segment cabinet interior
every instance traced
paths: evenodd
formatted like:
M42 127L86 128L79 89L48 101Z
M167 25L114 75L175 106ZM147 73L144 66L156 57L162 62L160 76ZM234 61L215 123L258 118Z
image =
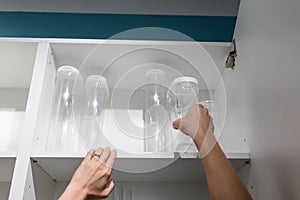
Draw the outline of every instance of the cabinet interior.
M161 69L167 70L167 77L171 83L173 78L181 75L190 76L196 76L200 82L199 100L214 99L224 106L224 91L220 82L221 73L224 69L224 64L230 45L209 45L202 47L188 43L184 45L159 43L155 44L120 44L116 43L100 44L65 43L50 43L49 53L46 64L46 70L41 93L40 105L31 157L35 191L37 199L45 199L44 194L49 194L46 198L55 199L59 196L66 186L85 155L86 149L82 149L77 152L46 152L45 147L47 136L47 129L49 121L55 82L56 71L59 66L68 65L76 67L81 71L84 80L90 74L100 74L107 78L110 89L116 96L113 106L107 104L106 110L117 110L117 115L122 116L122 110L130 109L133 116L142 114L138 111L144 108L144 102L143 90L135 87L142 81L145 70L157 67ZM112 176L120 184L131 189L133 194L133 199L182 199L184 193L190 193L190 199L197 199L199 195L205 199L209 199L204 173L196 153L189 155L194 158L181 158L177 152L164 152L149 154L144 154L141 147L139 152L131 153L119 149L114 172ZM232 138L227 138L225 132L220 139L221 146L225 147L224 151L236 170L240 171L249 165L249 155L246 144L242 142L243 138L235 132L228 135ZM126 78L121 80L123 84L118 83L118 78L122 78L122 75L136 66L140 66L145 60L151 64L139 70L135 71ZM121 143L125 144L129 141L120 140L116 145L107 140L103 140L103 146L108 145L117 148ZM194 66L185 62L185 55L194 62ZM179 195L170 195L172 190L176 191ZM215 67L212 63L210 59L214 59ZM174 56L177 52L182 57ZM137 170L141 173L131 173ZM195 70L201 71L198 75ZM160 170L153 171L155 167ZM202 76L207 76L205 81ZM134 149L140 144L135 144ZM209 73L215 70L216 73ZM126 103L125 99L130 99ZM164 66L172 66L167 68Z
M82 149L77 152L47 152L45 148L55 83L56 71L60 65L69 65L77 67L83 75L83 79L92 74L100 74L107 78L111 93L115 95L112 104L107 105L106 110L114 110L124 119L129 117L123 113L129 108L131 117L138 118L141 114L140 110L144 109L144 98L143 89L135 86L142 83L146 69L159 68L165 70L170 83L176 77L184 75L196 77L200 83L199 101L213 99L222 107L226 104L224 90L220 81L228 51L231 49L230 44L205 44L200 47L199 43L169 42L153 42L135 41L131 43L122 41L118 42L77 42L72 40L67 42L50 41L47 60L45 60L45 73L43 80L37 119L35 126L31 157L35 193L37 199L57 199L69 181L85 155L86 149ZM177 152L162 152L150 154L145 154L140 143L128 145L126 140L113 144L109 138L103 142L103 146L109 145L116 148L120 145L139 147L139 152L127 152L120 149L116 163L116 169L113 175L116 182L131 189L134 199L183 199L185 192L189 194L190 199L197 199L200 195L204 200L209 198L203 170L200 161L195 153L188 156L194 158L181 158ZM7 199L14 166L17 148L23 120L26 112L26 105L30 88L34 88L30 83L37 52L38 42L5 42L1 46L1 52L6 50L5 58L13 63L3 62L6 67L10 63L9 71L1 72L1 77L5 72L11 81L1 82L1 86L0 117L7 119L9 115L14 124L14 130L7 131L9 137L0 146L6 152L0 157L1 171L10 173L0 174L0 182L1 186L0 198ZM222 133L220 143L235 169L239 171L247 167L249 162L249 153L243 137L237 133ZM22 74L22 79L14 75L17 73ZM17 53L15 48L23 50ZM30 71L26 75L22 70ZM155 167L160 170L151 171ZM128 72L127 77L122 76ZM142 124L142 119L137 122ZM150 64L143 66L145 62ZM0 130L6 129L0 126ZM18 59L13 58L18 55ZM115 140L114 136L110 139Z

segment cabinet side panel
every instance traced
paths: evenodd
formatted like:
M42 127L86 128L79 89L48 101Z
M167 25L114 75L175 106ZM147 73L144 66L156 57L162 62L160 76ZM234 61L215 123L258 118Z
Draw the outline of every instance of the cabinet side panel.
M240 127L239 131L247 135L252 161L253 170L255 177L255 184L254 188L257 192L257 199L300 199L299 183L300 175L299 171L300 163L299 155L300 151L299 117L300 109L300 94L299 89L300 81L299 76L300 72L299 63L300 42L299 38L300 32L300 14L298 9L300 6L300 1L289 0L285 1L275 0L251 0L253 1L242 0L238 18L235 37L237 42L238 54L236 70L232 72L228 71L224 76L224 80L231 85L231 96L229 101L236 110L240 110L240 117L236 117L236 121L234 125Z

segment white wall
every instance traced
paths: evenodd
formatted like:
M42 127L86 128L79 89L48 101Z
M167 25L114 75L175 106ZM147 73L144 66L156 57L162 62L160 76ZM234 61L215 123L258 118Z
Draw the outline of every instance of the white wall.
M12 151L17 152L19 141L20 136L23 125L24 117L25 113L24 112L4 111L0 111L0 133L1 137L0 144L0 152Z
M254 190L257 194L257 199L300 199L299 181L300 177L299 171L300 167L300 144L299 118L300 108L300 66L299 61L300 53L300 1L294 0L242 0L236 30L236 35L238 51L237 66L235 71L225 71L223 75L226 87L227 99L227 120L231 122L230 126L226 126L224 131L237 131L247 136L252 159L253 172L252 176L255 180Z
M14 109L17 111L25 111L26 107L27 100L28 94L28 88L0 88L0 109L5 110L9 110Z

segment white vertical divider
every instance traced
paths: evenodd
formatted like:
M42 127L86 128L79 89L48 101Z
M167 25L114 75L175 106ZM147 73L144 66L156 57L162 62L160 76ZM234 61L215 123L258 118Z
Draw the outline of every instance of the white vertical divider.
M38 45L34 66L27 104L25 116L18 151L12 180L9 197L9 200L22 200L24 196L24 190L27 189L26 184L28 169L30 166L30 156L33 142L34 134L38 113L43 83L44 78L49 55L50 55L50 47L48 42L40 42ZM34 200L35 198L35 193L30 196ZM34 189L30 191L34 193Z
M36 199L34 183L33 175L32 171L31 162L29 162L29 166L28 169L26 182L24 192L23 199L26 200L34 200Z

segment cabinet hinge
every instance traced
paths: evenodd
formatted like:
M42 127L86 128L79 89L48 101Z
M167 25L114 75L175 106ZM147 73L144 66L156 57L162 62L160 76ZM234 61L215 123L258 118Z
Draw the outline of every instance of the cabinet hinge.
M230 51L228 56L226 60L225 67L233 70L235 67L235 60L237 56L237 52L235 38L233 41L233 48L235 48L231 51Z

